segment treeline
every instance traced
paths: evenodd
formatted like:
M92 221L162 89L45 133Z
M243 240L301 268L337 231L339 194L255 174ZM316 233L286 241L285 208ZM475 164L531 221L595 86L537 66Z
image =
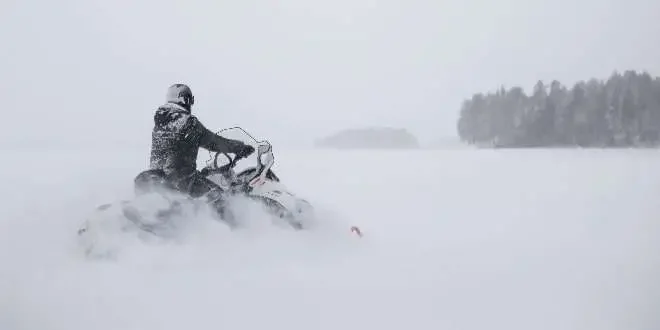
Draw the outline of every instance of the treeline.
M502 88L492 94L476 94L470 99L463 102L458 123L458 132L462 141L482 146L507 147L577 146L586 147L606 147L655 146L660 144L660 77L653 78L646 72L627 71L623 74L615 73L606 80L593 79L577 83L570 90L556 80L547 85L540 81L535 86L531 95L526 95L522 88L516 87L507 90Z

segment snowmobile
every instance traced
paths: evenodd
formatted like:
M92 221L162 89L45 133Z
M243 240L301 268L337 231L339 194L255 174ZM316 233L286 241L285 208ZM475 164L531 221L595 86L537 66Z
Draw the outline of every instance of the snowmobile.
M269 213L283 220L295 229L304 229L313 218L313 208L308 201L297 196L283 185L272 169L274 158L271 144L267 141L258 141L241 128L237 127L217 132L220 136L233 135L232 139L238 139L255 147L256 153L256 164L243 169L237 172L235 168L240 158L232 157L226 153L210 153L210 159L200 173L220 186L231 195L240 195L259 202L268 209ZM227 160L226 164L220 165L222 155Z
M271 144L267 141L258 141L239 126L218 131L216 134L232 139L237 139L253 146L256 151L252 156L243 159L224 153L211 152L204 168L200 170L203 175L223 188L230 197L241 196L257 202L276 220L296 230L306 229L314 220L314 209L308 201L297 196L283 185L273 170L274 158ZM99 237L100 232L110 227L124 231L132 229L158 236L163 236L177 223L176 219L195 214L199 208L205 206L205 202L199 199L194 199L177 192L172 185L167 182L163 171L150 169L139 173L134 180L135 199L127 201L122 201L118 204L105 204L97 207L93 215L89 217L78 231L78 235L89 241ZM240 160L247 160L256 155L255 163L242 169L237 169ZM233 219L221 219L233 228L239 226Z

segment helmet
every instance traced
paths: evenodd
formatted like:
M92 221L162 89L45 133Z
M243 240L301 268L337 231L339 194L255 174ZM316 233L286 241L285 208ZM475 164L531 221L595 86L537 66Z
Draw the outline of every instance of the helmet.
M191 90L188 85L178 83L174 84L168 88L166 98L166 102L171 103L175 103L185 107L189 109L194 103L194 97Z

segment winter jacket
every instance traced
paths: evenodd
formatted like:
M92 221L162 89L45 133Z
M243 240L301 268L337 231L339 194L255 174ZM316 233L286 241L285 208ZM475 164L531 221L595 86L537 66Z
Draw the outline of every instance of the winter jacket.
M244 144L240 141L227 139L217 135L209 130L188 110L177 104L167 103L158 108L154 116L154 126L152 134L152 142L150 164L150 169L162 169L167 176L181 177L193 175L196 170L197 155L199 147L216 152L234 153Z

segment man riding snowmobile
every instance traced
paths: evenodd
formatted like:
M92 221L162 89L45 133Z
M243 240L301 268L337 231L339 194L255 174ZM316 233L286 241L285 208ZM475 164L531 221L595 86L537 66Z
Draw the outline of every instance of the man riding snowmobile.
M191 112L195 100L190 87L184 84L174 84L167 89L166 103L157 109L154 116L154 127L152 133L152 143L150 159L150 170L142 173L135 179L136 189L142 189L155 181L168 187L186 194L194 198L203 198L218 211L218 216L231 223L231 216L226 209L224 192L222 188L203 176L196 168L196 163L199 147L215 152L233 153L239 158L247 157L255 151L253 147L237 140L231 140L215 134L206 128Z

